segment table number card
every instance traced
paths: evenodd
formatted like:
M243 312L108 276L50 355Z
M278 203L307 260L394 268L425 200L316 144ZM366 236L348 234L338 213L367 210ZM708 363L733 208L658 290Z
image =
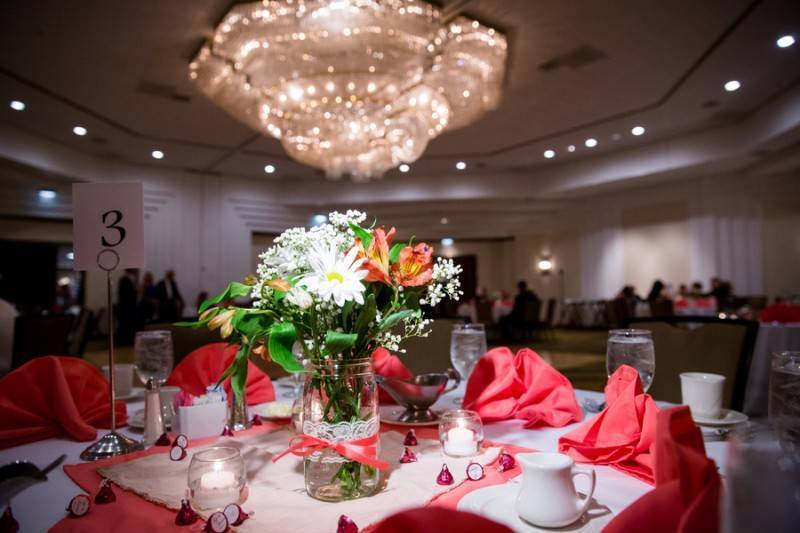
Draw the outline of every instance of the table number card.
M73 208L73 224L74 266L75 270L118 270L126 268L144 268L143 189L140 182L126 183L81 183L73 184L72 192Z

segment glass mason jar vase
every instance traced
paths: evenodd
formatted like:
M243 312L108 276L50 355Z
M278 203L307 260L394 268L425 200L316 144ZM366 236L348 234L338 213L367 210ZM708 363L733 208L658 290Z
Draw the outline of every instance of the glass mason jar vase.
M376 384L370 358L310 363L306 373L303 402L303 433L333 442L360 440L379 433L378 397ZM313 453L304 459L304 474L307 493L315 499L333 502L369 496L379 488L379 470L345 458L332 449L324 449Z

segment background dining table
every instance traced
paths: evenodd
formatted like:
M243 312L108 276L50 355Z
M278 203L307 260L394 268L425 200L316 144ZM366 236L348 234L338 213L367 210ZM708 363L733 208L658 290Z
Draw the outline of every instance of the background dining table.
M21 531L46 531L66 515L65 508L73 496L82 493L81 489L67 477L62 468L58 468L49 474L46 482L35 485L15 497L11 503L13 513L20 525ZM559 428L524 429L522 420L509 420L484 425L485 438L500 443L517 445L541 451L557 451L558 437L576 428L582 422ZM594 498L616 514L650 490L652 486L608 466L590 465L596 471L597 483ZM79 454L89 443L78 442L64 438L53 438L0 451L0 465L17 460L27 460L41 467L49 463L62 454L68 454L64 464L80 463ZM709 457L715 460L724 479L725 471L727 443L723 441L706 442L706 450ZM433 409L456 409L455 399L463 397L464 389L463 385L438 399ZM578 390L576 394L581 405L587 399L596 402L603 401L602 393ZM132 401L127 404L129 416L143 408L143 401ZM140 439L142 433L128 428L123 428L121 433ZM585 412L584 422L598 414ZM670 404L658 402L664 408ZM288 387L275 387L279 391ZM106 431L99 430L98 437Z

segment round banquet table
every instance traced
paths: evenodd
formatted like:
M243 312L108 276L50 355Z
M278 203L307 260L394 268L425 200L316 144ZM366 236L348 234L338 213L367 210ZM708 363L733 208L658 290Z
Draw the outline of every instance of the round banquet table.
M35 485L15 497L11 503L14 515L20 525L21 531L46 531L65 516L65 508L72 497L82 492L59 467L50 473L46 482ZM596 471L597 483L594 497L616 514L650 490L651 486L630 476L606 466L589 465ZM562 428L524 429L521 421L511 420L485 425L485 438L501 443L518 445L541 451L556 451L558 437L576 428L580 424L573 424ZM64 464L80 463L79 455L90 442L77 442L63 438L54 438L0 451L0 465L16 460L27 460L41 467L51 462L62 453L68 454ZM705 442L708 456L715 460L724 477L727 442ZM454 398L464 396L464 385L442 397L433 408L450 409L455 408ZM603 400L602 393L578 390L576 394L581 404L586 397L599 402ZM132 414L143 407L143 402L128 402L128 413ZM142 433L123 428L122 433L140 439ZM597 415L585 413L584 421ZM276 392L280 395L285 388L276 386ZM661 408L670 405L659 401ZM99 438L105 431L98 431Z

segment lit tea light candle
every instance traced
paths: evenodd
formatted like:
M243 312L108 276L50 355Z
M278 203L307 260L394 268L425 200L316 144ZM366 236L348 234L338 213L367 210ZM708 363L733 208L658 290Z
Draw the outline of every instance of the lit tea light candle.
M466 457L478 455L483 437L483 430L481 418L476 412L465 410L446 411L442 416L439 425L439 437L445 454L454 457Z
M447 436L443 445L444 450L447 455L456 456L468 456L477 454L478 444L475 438L475 432L467 428L461 427L455 427L447 431Z
M209 490L227 489L236 485L234 473L230 471L213 471L205 473L201 476L200 485L201 488Z

